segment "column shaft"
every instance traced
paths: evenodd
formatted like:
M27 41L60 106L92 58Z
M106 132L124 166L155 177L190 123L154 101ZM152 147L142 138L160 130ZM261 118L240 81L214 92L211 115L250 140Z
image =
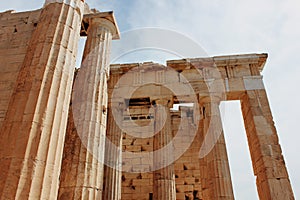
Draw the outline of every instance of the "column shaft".
M77 48L82 17L83 3L79 0L74 0L74 4L70 5L63 3L50 3L46 4L41 13L40 20L30 42L27 53L17 79L17 84L9 104L8 111L0 131L2 139L0 145L0 166L1 170L0 179L0 193L1 199L25 199L29 198L36 199L55 199L58 191L58 183L66 124L67 120L68 112Z
M203 105L203 117L202 121L203 125L203 139L206 137L211 137L212 139L206 139L202 145L208 146L214 145L210 152L203 158L200 159L200 163L202 182L202 191L204 199L218 200L222 199L222 200L226 199L230 200L234 199L231 179L226 147L222 125L219 108L219 103L212 101ZM210 142L216 143L214 144L204 144Z
M106 165L104 169L104 184L103 199L108 200L121 200L121 192L122 160L122 131L119 127L114 118L111 105L108 109L108 117L106 141L105 156L105 161ZM119 110L121 116L122 110Z
M162 168L153 172L153 195L154 199L159 200L175 200L176 198L175 177L173 164L168 165L169 161L168 159L172 159L172 154L175 152L167 150L168 151L159 151L160 153L154 152L154 167L157 168L157 167ZM171 143L173 138L172 135L170 110L167 99L164 101L156 101L155 112L155 133L156 133L154 137L153 142L154 151L158 150L163 149L170 141ZM161 153L166 154L167 155L161 155Z
M277 135L267 97L265 90L254 90L246 92L245 96L241 99L242 109L249 146L255 176L257 177L256 182L259 196L261 200L275 200L294 199L294 197L287 171L282 154L281 148L279 144Z
M107 89L107 82L109 67L109 60L110 46L112 38L112 31L103 22L108 23L112 23L107 20L99 18L91 18L81 67L77 75L73 89L72 110L72 115L69 116L68 132L66 138L66 144L64 150L64 155L62 167L59 195L59 199L102 199L103 182L104 156L106 127Z

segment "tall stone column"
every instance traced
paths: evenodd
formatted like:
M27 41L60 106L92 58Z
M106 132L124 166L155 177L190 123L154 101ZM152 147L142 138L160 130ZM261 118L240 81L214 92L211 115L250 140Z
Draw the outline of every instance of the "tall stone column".
M274 124L265 89L259 90L248 90L242 99L241 98L242 109L246 130L254 172L256 177L257 177L256 182L259 196L261 200L289 200L294 199L294 197L284 160L282 155L282 151L278 139L277 133Z
M83 1L79 0L66 1L60 0L53 1L47 0L41 13L39 22L30 42L27 53L17 79L16 87L10 101L7 114L5 118L1 129L0 154L0 199L55 199L58 191L58 183L65 132L67 120L74 69L82 17Z
M203 198L213 200L222 200L226 199L229 200L233 200L234 198L229 165L226 147L222 125L220 114L219 105L220 102L216 99L210 97L209 101L204 102L202 106L203 116L202 122L203 132L203 139L202 148L205 147L208 154L205 157L200 159L200 162L202 190Z
M105 137L106 132L107 92L107 81L109 74L109 56L112 37L115 33L117 29L113 21L109 21L105 17L113 16L112 13L96 13L87 15L83 19L89 23L89 27L87 31L87 38L82 63L75 82L73 90L72 109L72 113L69 117L68 127L67 132L64 150L64 154L60 182L59 199L102 199L104 159Z
M116 107L109 106L108 111L107 136L106 134L105 160L106 165L104 171L104 183L103 200L121 200L121 187L122 165L122 131L116 122L116 118L115 120L114 117L122 117L123 110L122 107L114 106ZM114 116L112 109L117 109L118 116ZM119 122L122 120L118 120Z
M159 200L175 200L176 198L175 177L174 168L173 164L168 164L170 160L173 161L172 159L173 149L167 149L165 146L172 141L173 137L172 136L171 122L170 109L171 106L169 101L165 99L155 101L155 121L154 125L155 135L153 141L154 152L157 150L164 148L167 150L165 151L159 151L162 153L154 153L153 164L155 169L157 167L162 168L153 172L153 195L154 199ZM160 154L163 153L164 155Z

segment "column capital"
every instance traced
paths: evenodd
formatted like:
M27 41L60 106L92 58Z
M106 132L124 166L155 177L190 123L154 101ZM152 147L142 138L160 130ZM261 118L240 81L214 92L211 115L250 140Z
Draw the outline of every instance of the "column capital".
M84 15L83 20L84 27L81 28L86 30L82 31L84 32L86 36L88 34L87 31L90 26L95 26L104 27L109 29L112 35L112 39L120 39L120 34L118 26L115 19L114 15L112 11L108 11L110 12L104 12L92 13Z

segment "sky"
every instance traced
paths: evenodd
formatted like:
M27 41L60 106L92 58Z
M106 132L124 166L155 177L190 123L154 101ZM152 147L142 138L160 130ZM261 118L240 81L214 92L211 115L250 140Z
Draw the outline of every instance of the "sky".
M113 0L109 1L93 0L86 0L90 7L103 11L113 10L115 14L121 33L121 40L113 43L112 55L114 52L114 47L120 45L120 41L128 39L128 32L143 30L150 27L172 32L174 37L180 35L184 38L192 41L200 46L209 56L251 53L268 53L269 57L263 72L264 80L280 142L295 196L300 198L300 161L299 156L300 144L300 136L298 128L300 116L300 96L299 92L300 78L300 2L296 0L254 0L250 1L240 0L163 0L156 1L152 0ZM223 118L225 134L234 188L235 199L251 200L258 199L255 184L255 180L250 162L250 158L240 109L239 102L226 103L226 114ZM39 8L43 5L43 1L23 0L2 1L0 5L0 11L12 9L19 11L30 10ZM129 62L141 61L130 54L125 60ZM156 61L159 51L144 59ZM166 52L160 59L169 59L175 56ZM191 52L187 51L183 55L187 57L195 57L195 51ZM203 51L199 52L199 57L203 55ZM183 40L175 40L175 44Z

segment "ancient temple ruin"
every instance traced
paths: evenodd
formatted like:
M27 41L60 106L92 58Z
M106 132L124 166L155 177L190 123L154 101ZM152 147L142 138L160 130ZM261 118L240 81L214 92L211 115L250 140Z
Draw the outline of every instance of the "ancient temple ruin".
M22 12L7 11L0 13L0 61L0 199L80 199L127 200L136 199L172 200L201 199L205 200L234 199L228 160L219 108L220 102L230 100L240 100L259 198L263 200L273 200L294 199L293 193L269 105L261 74L267 59L267 54L253 54L184 59L167 61L165 66L153 62L109 65L109 60L111 41L121 38L113 12L101 12L89 9L84 0L46 0L43 8L34 11ZM75 70L75 66L79 37L87 37L83 57L80 69Z

